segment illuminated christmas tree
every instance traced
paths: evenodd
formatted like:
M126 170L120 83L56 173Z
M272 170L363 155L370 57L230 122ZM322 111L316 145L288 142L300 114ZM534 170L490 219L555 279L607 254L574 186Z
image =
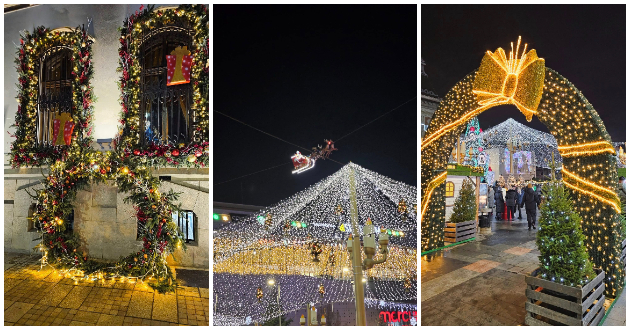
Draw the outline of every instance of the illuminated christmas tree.
M572 203L569 197L569 193L560 183L552 183L547 189L547 201L543 203L539 220L540 229L537 234L536 242L540 253L539 257L543 278L569 286L582 286L595 277L594 271L584 244L585 237L582 232L580 215L573 210Z
M481 136L483 132L479 125L478 117L475 117L469 121L466 128L465 133L466 150L463 165L478 166L484 168L484 176L487 175L489 165L488 162L488 155L485 151L482 138Z

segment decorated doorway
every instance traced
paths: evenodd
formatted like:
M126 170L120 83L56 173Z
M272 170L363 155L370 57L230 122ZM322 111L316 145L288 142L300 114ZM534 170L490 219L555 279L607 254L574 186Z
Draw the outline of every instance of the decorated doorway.
M621 258L622 240L620 220L621 202L614 188L617 184L617 171L614 147L603 123L596 111L581 92L569 81L557 72L545 66L545 60L538 57L534 49L529 50L520 38L516 43L512 43L509 55L501 48L485 54L479 68L466 76L449 91L440 103L434 115L421 146L421 250L427 251L444 246L446 164L458 137L472 118L497 105L512 104L522 112L529 122L535 114L558 142L558 150L563 159L562 170L562 180L573 201L573 208L582 217L582 228L585 238L584 243L594 266L606 272L606 295L614 297L624 283L624 271Z

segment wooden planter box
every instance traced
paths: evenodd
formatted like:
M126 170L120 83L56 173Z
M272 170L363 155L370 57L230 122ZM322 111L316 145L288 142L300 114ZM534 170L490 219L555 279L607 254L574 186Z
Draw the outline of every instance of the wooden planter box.
M597 326L605 314L604 303L605 299L604 295L605 287L604 281L605 272L595 268L597 276L582 288L571 287L539 278L540 269L536 269L531 276L526 276L527 287L526 292L526 311L525 324L531 326L565 325L572 326Z
M457 223L446 223L444 242L454 243L462 241L470 238L475 237L476 229L476 220L469 221Z

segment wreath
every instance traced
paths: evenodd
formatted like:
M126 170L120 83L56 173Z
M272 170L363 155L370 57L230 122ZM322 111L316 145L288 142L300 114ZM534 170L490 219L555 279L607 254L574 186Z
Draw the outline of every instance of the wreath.
M91 64L91 41L84 29L78 28L67 32L53 31L43 27L37 27L33 33L23 32L16 62L19 74L18 109L16 116L16 138L11 147L12 167L50 165L50 172L43 182L43 189L37 190L31 197L37 201L32 217L41 235L41 241L35 248L42 252L41 266L49 266L66 275L78 280L148 281L149 285L160 292L174 291L173 275L166 261L167 256L178 248L186 248L179 228L172 220L171 213L180 209L174 203L179 195L171 190L163 194L159 192L160 180L151 174L151 167L160 165L204 167L208 161L208 68L203 66L208 57L208 20L205 6L182 5L175 10L153 13L151 7L140 14L136 13L125 21L124 36L130 27L129 40L133 40L137 33L136 29L151 28L169 23L169 17L182 16L195 24L193 75L193 96L198 120L195 127L197 133L188 145L150 146L141 150L137 142L138 100L129 87L130 79L137 79L140 65L136 62L137 46L134 41L129 44L134 51L126 54L121 48L121 66L123 73L120 85L123 96L122 128L115 140L116 149L104 153L91 148L92 112L92 89L90 82L93 72ZM72 203L79 189L91 184L110 180L115 182L120 193L128 194L124 201L135 205L139 237L143 242L142 249L115 262L101 262L90 259L87 253L80 251L79 237L68 230L65 220L73 210ZM34 64L45 50L58 45L70 48L73 53L72 89L73 93L72 118L77 128L66 145L33 146L32 142L36 136L38 78L33 79ZM200 46L199 40L205 40L205 50ZM152 19L163 17L159 22Z

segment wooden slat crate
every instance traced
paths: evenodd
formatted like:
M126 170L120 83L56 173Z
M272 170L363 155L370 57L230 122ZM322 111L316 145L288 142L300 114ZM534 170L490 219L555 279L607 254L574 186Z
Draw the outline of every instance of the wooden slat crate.
M470 238L475 237L476 231L476 223L475 219L470 221L463 222L457 223L446 223L445 231L445 235L444 242L454 243L462 241Z
M541 269L536 269L531 276L526 276L527 287L526 292L526 312L525 324L531 326L567 325L572 326L597 326L605 313L603 306L605 301L604 293L605 289L605 271L595 269L597 276L583 287L571 287L537 277Z

